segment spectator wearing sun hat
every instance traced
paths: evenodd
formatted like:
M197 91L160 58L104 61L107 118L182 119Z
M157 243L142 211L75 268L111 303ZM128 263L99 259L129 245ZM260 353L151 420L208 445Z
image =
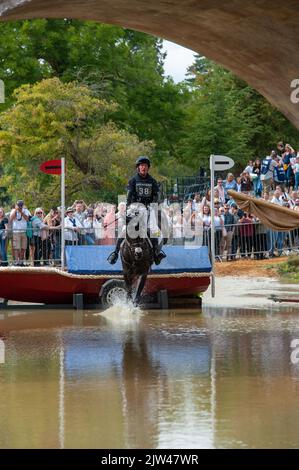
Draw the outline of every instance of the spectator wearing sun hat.
M74 216L75 209L72 207L68 207L66 211L66 215L64 220L65 230L65 245L74 245L78 244L78 234L83 227L79 220L76 218Z

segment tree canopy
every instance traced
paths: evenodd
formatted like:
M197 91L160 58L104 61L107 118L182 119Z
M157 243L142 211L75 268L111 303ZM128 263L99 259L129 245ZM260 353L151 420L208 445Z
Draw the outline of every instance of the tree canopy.
M291 143L295 148L299 148L299 133L284 116L244 82L222 67L198 55L189 71L189 78L178 84L164 74L165 55L162 51L162 40L142 33L114 26L87 21L42 19L0 23L0 78L5 82L6 104L0 104L1 149L0 155L1 197L7 203L21 190L32 200L40 194L39 201L57 200L58 179L37 173L38 163L64 154L68 161L68 173L67 190L70 197L115 198L118 192L123 192L137 152L150 152L156 172L162 177L198 174L199 166L208 169L208 160L211 153L229 154L237 163L236 170L243 168L249 159L262 158L281 140Z
M182 109L183 97L180 86L163 76L163 63L165 56L162 52L162 40L145 34L114 26L87 21L71 20L53 20L41 19L2 23L0 29L0 77L6 82L7 106L13 101L13 91L20 85L37 82L44 78L57 77L63 82L76 81L89 86L100 98L119 103L113 120L122 128L137 135L141 140L155 140L154 160L159 161L174 153L184 120L184 114Z
M271 149L276 149L276 143L281 140L285 142L292 141L295 148L299 145L299 133L278 110L273 107L260 95L247 84L222 67L205 58L197 56L194 64L189 71L190 77L188 81L191 90L186 108L186 118L185 135L181 140L179 154L182 161L195 171L200 163L208 169L208 159L211 154L219 154L230 155L241 168L250 159L262 158L269 153Z
M75 82L63 83L57 78L40 81L34 85L24 85L15 91L15 104L5 112L0 114L0 161L3 167L2 184L15 199L25 196L29 204L37 200L42 204L48 205L59 200L59 178L43 174L39 170L40 164L47 160L65 156L67 168L66 185L69 200L80 197L96 200L107 195L111 198L117 194L123 194L128 179L134 168L134 162L138 154L151 152L151 142L139 142L137 137L118 127L109 119L109 114L115 111L117 105L94 96L88 87Z

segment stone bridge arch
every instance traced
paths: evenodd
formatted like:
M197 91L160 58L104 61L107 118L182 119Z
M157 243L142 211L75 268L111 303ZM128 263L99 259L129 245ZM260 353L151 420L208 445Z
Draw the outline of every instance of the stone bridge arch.
M296 96L296 90L299 86L292 80L299 79L299 55L297 49L299 45L299 0L130 0L0 0L0 12L2 20L36 18L74 18L84 20L93 20L125 27L141 31L167 39L194 50L223 65L251 85L276 107L299 129L299 105L291 101L291 93ZM295 88L291 88L292 81Z

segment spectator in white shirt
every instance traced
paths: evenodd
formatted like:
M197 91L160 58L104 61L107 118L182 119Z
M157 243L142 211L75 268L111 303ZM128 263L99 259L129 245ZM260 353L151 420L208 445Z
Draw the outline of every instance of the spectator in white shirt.
M74 213L75 211L72 207L68 207L66 211L66 216L64 221L65 229L65 245L73 245L78 244L78 233L80 233L80 229L82 229L82 225L78 219L74 217Z
M15 207L10 214L10 222L12 227L13 233L13 253L15 264L20 266L24 266L24 257L27 247L28 242L26 233L27 227L27 223L30 217L30 213L28 209L24 207L24 201L18 200Z
M218 178L217 183L217 185L214 189L218 191L218 198L222 206L225 202L225 193L223 184L223 180L220 178Z
M253 160L249 160L248 164L244 170L243 173L246 172L250 174L253 172Z
M280 205L281 205L282 207L283 203L280 196L281 196L281 194L279 190L275 190L274 193L273 197L270 202L275 204Z

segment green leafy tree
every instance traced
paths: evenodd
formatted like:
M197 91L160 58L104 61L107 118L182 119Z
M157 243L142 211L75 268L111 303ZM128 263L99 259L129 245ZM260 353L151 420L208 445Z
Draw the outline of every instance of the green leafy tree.
M88 87L73 82L63 83L57 78L42 81L34 85L24 85L15 91L15 105L0 115L0 162L2 166L2 184L13 199L23 196L29 204L43 204L47 206L59 202L59 178L43 174L39 170L40 164L44 161L65 156L67 168L66 184L68 201L80 197L94 201L99 199L104 195L116 198L116 194L123 194L128 178L134 168L134 162L138 154L151 151L151 142L140 143L136 136L118 128L113 122L108 120L109 116L117 107L115 103L105 101L94 96Z
M208 168L209 155L214 153L230 155L236 162L236 170L242 169L249 159L262 158L269 153L271 149L276 148L276 143L280 140L289 141L297 148L299 144L299 133L278 110L274 108L260 95L247 84L222 67L207 59L198 56L190 70L190 77L187 81L191 91L186 109L187 117L184 137L180 140L180 151L181 161L189 165L190 169L197 170L200 165Z
M162 40L142 33L113 26L94 22L64 19L60 20L39 19L2 23L0 29L0 76L7 85L7 107L11 104L13 90L22 84L35 83L44 78L59 77L62 82L77 81L90 87L95 95L108 101L115 101L119 105L112 119L122 128L137 135L141 140L155 140L154 160L158 164L176 153L176 146L184 123L183 98L180 85L175 85L171 79L165 79L163 72L163 64L165 56L162 51Z

